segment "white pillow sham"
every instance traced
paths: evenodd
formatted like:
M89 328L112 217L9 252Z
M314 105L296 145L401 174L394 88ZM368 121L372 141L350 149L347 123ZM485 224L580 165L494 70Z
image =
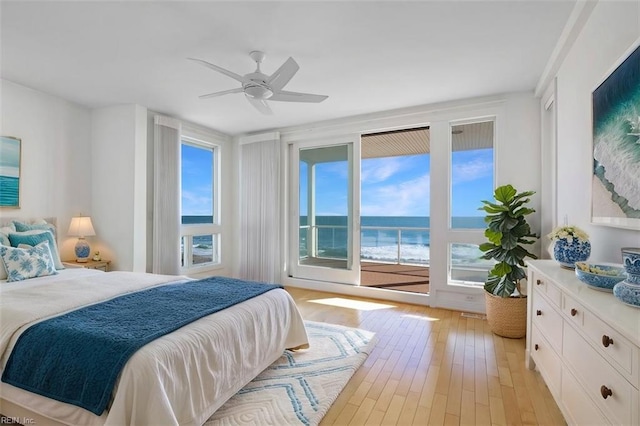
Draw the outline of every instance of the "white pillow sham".
M35 246L26 249L14 247L0 246L0 258L7 272L7 282L20 281L27 279L32 278L57 274L48 241L43 241Z

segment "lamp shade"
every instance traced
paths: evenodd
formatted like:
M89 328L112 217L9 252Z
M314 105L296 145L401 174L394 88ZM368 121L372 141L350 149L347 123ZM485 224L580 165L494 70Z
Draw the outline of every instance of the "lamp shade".
M83 237L96 235L91 221L90 217L86 216L81 216L77 217L72 218L68 232L69 236Z

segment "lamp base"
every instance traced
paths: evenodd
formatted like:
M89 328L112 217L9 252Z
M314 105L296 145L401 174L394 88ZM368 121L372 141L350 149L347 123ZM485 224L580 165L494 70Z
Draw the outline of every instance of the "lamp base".
M76 262L80 263L84 263L89 260L90 250L90 246L84 238L79 238L75 246Z

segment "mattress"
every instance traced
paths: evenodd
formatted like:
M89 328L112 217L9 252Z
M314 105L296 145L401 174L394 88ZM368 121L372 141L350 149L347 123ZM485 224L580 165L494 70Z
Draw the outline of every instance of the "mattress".
M276 289L191 323L146 345L131 357L120 374L108 411L99 416L81 408L34 394L0 382L0 397L37 414L65 424L98 425L154 424L161 425L201 425L229 398L280 356L285 348L303 347L309 343L302 319L292 298L283 289ZM21 332L38 321L140 289L184 281L189 278L127 272L104 272L86 269L68 269L57 275L12 283L0 282L0 365L4 368L12 348Z

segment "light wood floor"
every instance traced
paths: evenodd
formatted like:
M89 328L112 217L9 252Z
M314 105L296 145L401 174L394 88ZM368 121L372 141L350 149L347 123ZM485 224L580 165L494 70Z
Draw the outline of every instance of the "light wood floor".
M485 320L462 317L460 312L399 303L356 298L295 288L286 288L296 301L304 319L356 327L376 332L378 343L361 368L357 371L321 422L321 426L336 425L534 425L565 425L564 419L539 373L527 370L524 365L524 339L507 339L491 334ZM335 298L345 301L367 301L373 308L383 304L391 307L371 310L366 306L357 309L321 304L315 302Z

